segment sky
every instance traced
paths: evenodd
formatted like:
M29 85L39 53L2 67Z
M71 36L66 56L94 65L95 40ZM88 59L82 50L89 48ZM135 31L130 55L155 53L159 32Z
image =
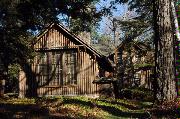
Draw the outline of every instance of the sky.
M108 34L112 33L112 31L110 27L113 25L111 25L112 23L112 18L116 17L120 17L124 15L124 12L125 14L128 10L128 8L127 4L117 4L115 5L117 9L116 10L112 10L112 16L106 16L102 17L102 19L99 24L100 24L98 32L101 34ZM97 5L95 5L97 9L97 10L101 10L102 7L106 6L108 8L110 6L110 2L115 0L99 0L101 1L95 4ZM59 18L64 18L61 16L59 16Z
M100 23L100 27L99 32L101 33L108 32L105 30L109 30L110 33L110 29L109 27L111 26L111 22L110 18L111 19L114 17L119 17L124 15L128 10L128 6L125 4L119 5L121 4L117 4L116 7L117 9L116 10L112 10L112 16L110 17L111 16L107 17L103 17ZM101 9L102 5L103 6L109 7L110 5L110 1L112 0L100 0L100 2L96 4L96 8L99 9Z

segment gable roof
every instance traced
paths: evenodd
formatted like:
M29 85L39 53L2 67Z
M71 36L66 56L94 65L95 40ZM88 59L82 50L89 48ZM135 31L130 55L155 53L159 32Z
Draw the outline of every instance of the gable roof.
M125 40L121 42L114 50L108 57L111 55L113 55L116 51L120 49L123 50L124 50L125 45L130 42L134 43L133 44L133 48L134 46L136 50L146 50L151 49L150 46L149 46L144 43L140 41L130 40L132 41L130 41Z
M41 32L36 36L35 41L33 44L34 45L39 41L42 36L48 32L51 28L56 27L62 30L73 39L80 43L82 45L83 45L89 50L95 54L96 56L100 57L104 56L100 53L94 48L82 40L77 36L71 32L66 28L62 25L60 24L53 23L49 25L45 30Z
M149 46L144 43L140 41L133 40L129 41L126 40L122 41L122 43L118 46L117 47L115 50L117 50L121 48L123 49L125 45L131 42L132 44L133 42L133 47L137 47L135 48L141 50L146 50L150 48Z
M114 50L111 54L106 57L108 58L112 61L113 61L115 53L116 52L119 50L123 51L125 47L126 44L130 42L134 43L133 44L133 48L134 46L135 50L145 51L146 53L146 51L150 52L151 50L150 46L149 46L144 43L140 41L130 40L131 41L125 40L121 42Z

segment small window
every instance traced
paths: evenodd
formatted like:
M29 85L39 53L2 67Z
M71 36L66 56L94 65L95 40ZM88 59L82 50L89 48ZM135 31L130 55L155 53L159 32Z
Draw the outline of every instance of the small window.
M76 62L76 56L75 52L71 51L66 52L64 54L64 58L65 60L63 66L64 64L63 68L64 66L64 70L66 70L64 74L63 73L64 77L63 84L66 85L72 85L77 84L76 71L75 72Z

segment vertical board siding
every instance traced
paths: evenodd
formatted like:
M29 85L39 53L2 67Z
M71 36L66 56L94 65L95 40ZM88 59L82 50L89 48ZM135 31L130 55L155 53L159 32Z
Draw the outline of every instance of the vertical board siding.
M87 52L86 47L81 47L80 45L76 44L65 35L60 32L56 29L51 29L43 35L41 37L34 46L35 50L38 51L36 57L35 55L34 61L32 64L32 71L36 74L36 78L38 83L38 88L37 92L39 96L52 95L88 95L92 95L96 94L98 89L96 84L91 83L94 81L98 72L98 64L95 56L92 52L91 54ZM74 52L75 58L75 70L73 79L74 81L76 76L77 80L77 84L71 85L62 85L62 79L63 81L68 81L68 77L66 76L67 72L63 72L67 70L65 66L65 52L69 51L69 50ZM22 96L25 95L25 92L27 88L26 85L26 80L24 72L20 72L20 93ZM43 66L42 62L52 63L55 59L57 63L57 57L60 57L62 61L58 62L61 64L55 64L51 65L51 67L46 69L46 70L51 72L51 76L46 76L45 73L42 68ZM47 82L48 81L46 80L53 76L53 70L56 72L55 66L57 68L63 68L62 70L58 70L58 76L56 77L57 81L51 82L53 81ZM54 49L52 48L58 49L55 51L46 51L46 49ZM62 54L62 59L59 54L53 55L53 52ZM64 49L62 48L76 48L74 49ZM45 61L49 58L53 59L51 60ZM47 59L42 59L47 56ZM40 55L44 53L43 57ZM59 71L60 73L61 71L60 76L59 75ZM71 57L72 53L70 56Z
M47 33L42 36L41 37L34 46L35 49L45 49L49 48L47 49L53 48L66 47L71 46L71 47L76 45L65 36L61 33L59 32L55 29L50 29Z

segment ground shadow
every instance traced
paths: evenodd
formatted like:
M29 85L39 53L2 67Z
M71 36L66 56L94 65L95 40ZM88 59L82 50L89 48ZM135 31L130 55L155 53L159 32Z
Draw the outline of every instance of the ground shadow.
M31 104L25 104L27 105L19 104L0 104L0 118L3 119L26 119L33 118L33 119L37 118L42 117L43 114L43 117L49 116L49 111L47 109L39 107L39 106Z
M73 104L77 104L90 107L93 108L93 107L97 107L115 116L123 117L138 118L142 118L146 119L150 117L149 113L135 112L131 112L133 111L129 112L123 111L115 107L107 105L102 105L95 102L97 101L92 102L94 101L84 101L77 99L69 98L65 100L64 99L64 103Z

